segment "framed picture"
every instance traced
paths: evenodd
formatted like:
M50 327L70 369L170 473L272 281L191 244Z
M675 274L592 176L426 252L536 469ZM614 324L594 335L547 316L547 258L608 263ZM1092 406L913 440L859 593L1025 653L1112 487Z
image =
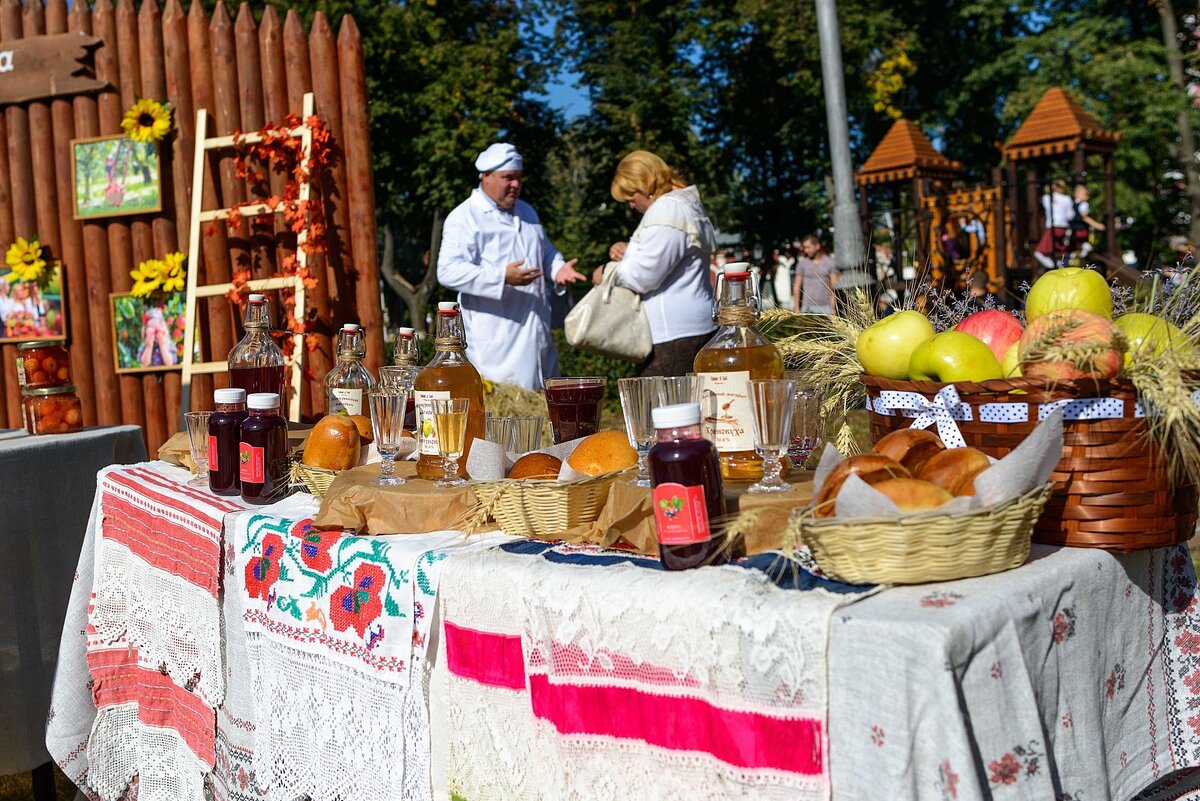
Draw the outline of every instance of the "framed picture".
M154 142L139 143L123 135L72 140L72 173L74 177L74 218L78 220L158 212L162 209L159 150Z
M9 282L8 275L12 272L6 265L0 262L0 343L11 343L35 340L61 340L66 338L67 326L61 265L46 265L51 272L50 282L43 289L33 282Z
M127 293L112 293L110 297L115 367L116 373L180 370L183 355L185 324L185 293L177 292L162 296L139 298ZM199 340L197 336L195 349L199 350Z

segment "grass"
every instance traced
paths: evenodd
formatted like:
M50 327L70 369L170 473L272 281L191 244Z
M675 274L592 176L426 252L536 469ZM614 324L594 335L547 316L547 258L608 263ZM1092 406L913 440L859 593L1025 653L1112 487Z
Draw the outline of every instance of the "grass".
M31 775L28 773L9 776L0 776L0 801L30 801L32 797ZM75 798L77 791L72 782L55 767L54 772L57 800L62 801L70 801Z

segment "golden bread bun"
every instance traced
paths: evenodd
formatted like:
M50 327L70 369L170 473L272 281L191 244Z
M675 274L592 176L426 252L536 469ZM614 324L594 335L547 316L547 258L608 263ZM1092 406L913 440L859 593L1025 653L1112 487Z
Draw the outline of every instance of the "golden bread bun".
M311 432L305 447L302 462L307 465L332 470L345 470L356 466L359 460L360 438L358 428L349 417L342 415L327 415L319 421Z
M916 477L933 483L956 495L955 488L962 484L965 478L973 478L977 473L990 466L987 455L976 449L968 447L962 447L944 450L933 455L925 464Z
M945 446L935 434L927 430L909 428L891 432L880 439L872 448L873 452L889 456L907 468L912 474L917 475L928 460L938 452L945 450Z
M350 415L349 419L354 422L359 432L361 445L370 445L373 441L373 430L372 423L369 417L361 415Z
M406 429L402 431L402 437L405 438L415 439L416 438L414 433Z
M955 496L973 496L976 494L975 481L978 476L987 469L987 466L983 466L974 471L963 476L960 479L949 491Z
M908 478L912 475L907 469L890 457L872 453L867 453L850 457L837 464L826 477L816 501L815 517L821 518L833 516L836 510L835 499L846 479L852 474L856 474L865 482L872 485L893 478Z
M637 452L630 446L627 436L624 431L608 430L599 432L583 439L568 459L568 463L575 471L591 476L596 476L607 472L623 470L637 465Z
M874 485L874 489L886 495L903 512L916 512L925 511L939 507L952 500L954 496L944 489L930 482L918 479L906 478L886 480Z
M514 464L509 473L508 477L514 479L557 479L562 465L561 460L549 454L537 453L529 453L519 458Z

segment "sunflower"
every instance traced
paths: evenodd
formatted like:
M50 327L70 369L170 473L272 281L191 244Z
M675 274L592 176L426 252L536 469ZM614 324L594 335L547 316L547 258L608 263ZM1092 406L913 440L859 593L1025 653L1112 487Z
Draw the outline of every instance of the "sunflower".
M25 282L37 282L42 278L47 264L42 257L42 249L39 240L35 237L28 240L19 236L7 251L5 260L11 272L6 276L10 283Z
M162 260L152 259L140 263L130 274L134 282L131 292L134 297L149 297L162 287L165 268L165 264Z
M142 98L126 111L121 126L129 138L136 142L159 142L169 133L171 122L171 110L170 105L146 98Z
M174 252L166 255L160 264L162 265L162 291L166 293L180 292L184 289L186 274L184 264L186 257L181 252Z

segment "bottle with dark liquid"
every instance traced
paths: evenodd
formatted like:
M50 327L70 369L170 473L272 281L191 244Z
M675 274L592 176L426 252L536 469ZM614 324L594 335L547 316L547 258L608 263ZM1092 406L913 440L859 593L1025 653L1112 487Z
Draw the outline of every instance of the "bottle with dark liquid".
M744 554L741 539L728 542L722 537L713 537L711 525L727 513L717 451L702 435L700 427L701 416L699 404L678 404L652 409L652 416L658 439L649 452L648 463L652 487L652 504L662 564L665 569L676 570L723 564Z
M485 439L485 408L482 381L476 369L464 355L467 344L457 302L440 302L438 307L434 357L421 371L413 385L417 414L417 435L420 455L415 469L419 478L435 481L444 477L444 460L440 455L432 403L434 399L466 398L470 401L467 415L465 448L459 462L459 476L466 478L467 458L475 438Z
M280 399L287 399L285 362L283 352L270 336L271 322L269 303L262 294L250 294L243 321L245 335L230 352L228 359L231 386L245 390L248 396L260 393L276 393Z
M240 494L240 466L239 461L241 426L248 416L245 390L239 388L215 389L214 396L215 410L210 418L208 427L209 439L208 457L209 461L209 489L216 494L231 496Z
M241 426L239 457L241 497L246 502L260 505L274 503L290 494L289 479L287 423L279 413L279 395L272 393L256 393L248 396L249 415Z

